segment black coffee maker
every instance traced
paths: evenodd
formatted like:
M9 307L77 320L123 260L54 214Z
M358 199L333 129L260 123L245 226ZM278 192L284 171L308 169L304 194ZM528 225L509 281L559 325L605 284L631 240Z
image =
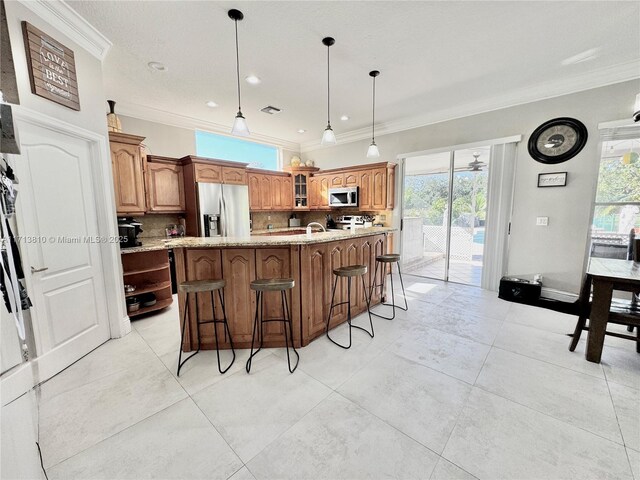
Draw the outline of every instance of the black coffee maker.
M132 217L118 217L118 229L120 240L120 248L127 248L141 246L142 242L137 237L142 231L142 223L136 220Z

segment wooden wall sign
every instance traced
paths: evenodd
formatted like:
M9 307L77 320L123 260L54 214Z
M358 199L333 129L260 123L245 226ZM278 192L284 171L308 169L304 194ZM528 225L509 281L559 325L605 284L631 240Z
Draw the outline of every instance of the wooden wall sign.
M80 110L74 53L69 49L27 22L23 20L22 25L32 93L77 111Z

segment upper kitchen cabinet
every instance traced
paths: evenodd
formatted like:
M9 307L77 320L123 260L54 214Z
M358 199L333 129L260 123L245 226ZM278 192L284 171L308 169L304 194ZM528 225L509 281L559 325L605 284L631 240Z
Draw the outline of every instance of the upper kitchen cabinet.
M183 168L177 159L147 155L145 174L145 183L147 199L147 213L183 213L186 211Z
M109 136L116 209L117 215L144 215L146 208L143 167L143 161L144 155L142 147L142 142L145 137L138 136L121 133L109 132Z
M293 210L310 210L310 187L309 183L312 174L320 169L314 167L284 167L291 172L293 184L292 183L293 191Z
M395 174L396 164L384 162L379 163L359 165L338 169L320 171L312 177L311 181L313 188L311 188L311 209L321 209L328 208L328 189L332 188L353 187L358 187L359 195L358 206L361 211L375 211L392 210L395 205Z
M293 209L293 182L290 174L282 172L259 170L248 170L247 176L249 187L249 193L250 209L254 211L267 210L284 211Z
M247 176L246 169L247 163L234 162L190 155L179 159L185 167L192 171L193 175L194 182L228 184L247 185Z

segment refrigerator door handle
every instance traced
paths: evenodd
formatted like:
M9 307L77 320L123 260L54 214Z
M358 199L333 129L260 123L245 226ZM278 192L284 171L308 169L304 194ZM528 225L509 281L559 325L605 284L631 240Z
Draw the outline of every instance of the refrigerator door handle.
M220 220L220 232L221 236L225 237L228 235L228 231L227 227L228 223L227 215L227 211L224 199L224 191L222 186L221 188L221 192L219 200Z

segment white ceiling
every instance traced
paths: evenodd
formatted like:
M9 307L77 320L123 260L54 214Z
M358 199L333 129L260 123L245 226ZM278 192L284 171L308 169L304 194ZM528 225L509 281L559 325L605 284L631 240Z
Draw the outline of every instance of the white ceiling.
M625 80L640 76L640 2L527 2L406 2L384 1L298 2L72 1L67 3L114 43L104 64L106 95L118 102L117 111L147 118L189 120L227 131L236 113L234 27L226 10L239 7L246 17L239 25L241 77L254 73L263 80L257 87L242 81L243 111L253 134L262 139L276 139L308 146L319 140L326 123L326 48L320 42L325 35L337 38L332 52L332 124L339 137L365 135L371 120L371 69L378 69L376 117L382 131L423 124ZM585 61L563 65L563 60L593 49L597 55ZM155 60L168 66L168 72L152 72L146 65ZM258 111L269 104L284 110L273 117ZM215 110L204 105L208 99L220 104ZM340 121L342 113L350 116L350 121Z

